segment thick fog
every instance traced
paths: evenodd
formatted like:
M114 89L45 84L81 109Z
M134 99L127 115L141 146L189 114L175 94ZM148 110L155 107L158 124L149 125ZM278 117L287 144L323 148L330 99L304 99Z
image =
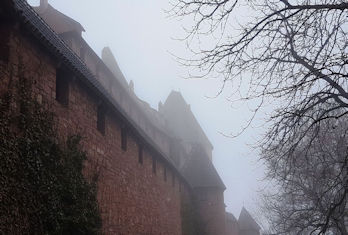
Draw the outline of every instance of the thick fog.
M109 46L112 50L123 73L128 81L133 80L136 94L156 109L159 102L164 102L171 90L180 91L191 108L194 114L214 146L213 157L214 164L227 188L225 192L225 203L228 211L238 217L243 204L256 218L259 213L257 197L263 175L263 168L258 159L258 154L251 145L260 137L263 127L258 126L262 121L260 116L243 134L236 138L228 138L222 135L237 134L246 123L251 114L248 107L241 103L231 103L228 99L236 99L230 94L228 86L225 91L215 98L222 84L220 78L202 79L186 79L190 69L182 66L177 62L172 54L183 57L190 58L191 54L187 49L184 42L173 39L183 37L182 22L177 19L169 18L165 11L170 8L168 1L160 0L141 1L137 0L105 0L101 1L89 0L50 0L49 2L52 6L81 23L86 30L83 34L84 38L99 56L103 47ZM29 3L33 5L39 5L39 1L30 0Z

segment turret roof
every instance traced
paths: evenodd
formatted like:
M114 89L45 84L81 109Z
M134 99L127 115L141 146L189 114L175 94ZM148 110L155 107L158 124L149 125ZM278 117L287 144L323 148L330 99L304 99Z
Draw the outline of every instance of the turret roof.
M196 118L193 114L190 108L190 105L187 104L184 98L180 92L176 91L172 91L167 98L160 111L170 122L173 125L172 128L177 137L189 142L195 142L199 143L203 145L208 145L213 150L213 146L200 125Z
M204 152L202 147L198 145L194 145L190 155L187 160L181 171L192 187L197 188L208 187L213 188L217 188L225 190L226 188L223 182L212 163L209 159L205 152Z
M85 30L81 24L68 16L62 13L54 8L49 4L46 5L48 6L44 6L34 7L35 11L39 14L44 21L59 34L69 32L76 32L80 34L85 31Z
M240 229L241 230L254 230L259 231L260 229L260 227L247 210L243 207L240 214L238 221Z

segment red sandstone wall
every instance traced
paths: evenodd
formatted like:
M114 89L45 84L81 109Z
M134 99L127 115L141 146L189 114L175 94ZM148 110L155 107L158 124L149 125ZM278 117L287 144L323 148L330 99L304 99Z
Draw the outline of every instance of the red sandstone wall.
M238 222L236 221L227 220L226 223L226 235L239 235L239 229Z
M198 207L204 227L205 231L210 235L226 235L225 224L226 219L225 216L225 206L224 202L223 191L218 189L210 188L198 188L194 189L196 197Z
M25 76L34 81L34 97L56 113L59 135L63 138L71 134L81 134L84 138L83 143L88 154L88 160L85 167L87 176L92 172L99 171L98 198L103 221L103 233L108 234L152 234L157 235L161 234L170 235L181 234L180 199L178 176L173 187L172 183L172 171L167 168L167 181L164 181L163 172L164 166L163 162L157 162L157 174L152 173L152 160L153 154L145 148L143 165L138 163L138 143L132 132L128 137L128 148L126 152L121 149L120 119L108 112L106 119L106 132L105 136L98 132L96 126L98 98L94 95L76 79L71 82L70 89L69 107L64 107L55 100L55 81L56 65L60 63L55 60L30 38L22 35L16 31L12 35L10 42L10 56L9 63L1 66L1 71L9 71L10 65L14 67L14 75L17 75L17 65L20 59L25 66ZM0 92L6 91L6 77L2 75L0 86Z

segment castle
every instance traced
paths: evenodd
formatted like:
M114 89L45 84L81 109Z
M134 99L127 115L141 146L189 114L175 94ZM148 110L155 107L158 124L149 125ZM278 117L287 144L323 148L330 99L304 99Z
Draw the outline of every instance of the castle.
M25 64L25 76L33 81L34 98L55 113L59 137L63 139L72 134L78 133L83 136L83 146L88 156L84 171L86 176L98 170L98 201L103 224L103 234L162 234L169 235L184 234L182 214L185 206L195 204L206 233L210 235L258 235L260 228L244 207L237 221L232 214L226 213L223 193L226 188L212 163L212 145L197 121L180 92L172 91L164 103L160 103L157 110L150 107L147 103L136 96L133 82L128 83L121 71L110 49L104 47L101 58L94 52L82 37L83 26L79 23L55 9L45 0L41 0L39 7L32 8L25 0L2 0L0 4L0 69L3 73L0 85L0 95L6 92L10 79L8 74L17 75L20 63Z

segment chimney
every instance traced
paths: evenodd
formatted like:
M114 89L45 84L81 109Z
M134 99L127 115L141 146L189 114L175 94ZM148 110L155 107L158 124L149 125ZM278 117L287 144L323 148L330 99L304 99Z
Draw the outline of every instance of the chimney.
M40 0L40 9L43 11L47 9L48 5L48 0Z

